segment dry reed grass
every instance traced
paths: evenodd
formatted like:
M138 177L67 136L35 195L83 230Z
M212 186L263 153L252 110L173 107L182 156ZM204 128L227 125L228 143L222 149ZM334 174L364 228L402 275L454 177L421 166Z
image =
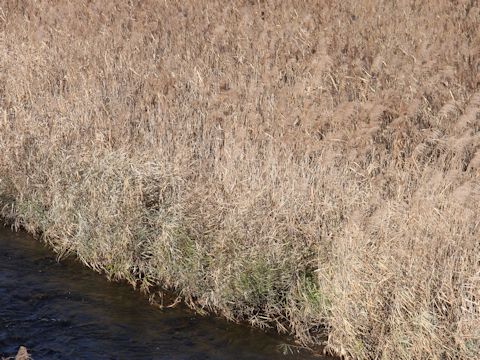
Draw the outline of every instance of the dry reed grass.
M218 1L187 1L177 4L166 1L3 1L0 8L0 192L3 215L44 238L60 255L75 254L87 265L115 279L125 279L146 290L158 284L176 290L192 307L293 334L305 345L326 343L328 351L357 359L477 359L480 353L480 56L480 8L477 0L435 1L238 1L228 4Z

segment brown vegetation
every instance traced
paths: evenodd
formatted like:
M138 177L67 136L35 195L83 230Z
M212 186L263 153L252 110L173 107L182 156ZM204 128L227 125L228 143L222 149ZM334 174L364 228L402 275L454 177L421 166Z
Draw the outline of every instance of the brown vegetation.
M76 254L87 266L146 289L158 284L174 289L195 308L294 334L300 342L311 346L327 339L328 351L361 359L476 359L480 353L480 7L477 0L323 1L185 1L178 4L167 1L5 1L0 6L0 199L4 216L39 234L61 255Z

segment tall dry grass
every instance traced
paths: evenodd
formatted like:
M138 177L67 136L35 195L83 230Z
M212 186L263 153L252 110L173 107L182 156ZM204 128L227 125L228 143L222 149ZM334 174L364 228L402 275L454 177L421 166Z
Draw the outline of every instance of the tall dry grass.
M61 255L76 254L87 266L147 290L159 285L175 290L196 309L294 334L299 341L310 346L326 341L328 351L360 359L477 359L480 353L480 8L477 0L381 1L194 1L50 1L4 0L0 6L0 193L4 216L40 235Z

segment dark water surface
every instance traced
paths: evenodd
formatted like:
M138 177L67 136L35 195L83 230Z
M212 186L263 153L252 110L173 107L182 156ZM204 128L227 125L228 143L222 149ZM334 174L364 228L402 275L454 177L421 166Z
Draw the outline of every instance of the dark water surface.
M15 354L20 345L26 345L34 359L299 359L320 359L306 352L282 355L285 339L212 317L201 317L184 308L160 310L149 305L145 298L125 284L112 283L71 260L57 262L52 252L24 232L15 233L0 226L0 357Z

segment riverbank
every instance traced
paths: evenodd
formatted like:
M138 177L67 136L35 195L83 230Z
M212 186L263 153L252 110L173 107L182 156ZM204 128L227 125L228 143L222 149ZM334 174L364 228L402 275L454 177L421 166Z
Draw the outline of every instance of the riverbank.
M114 279L124 279L146 291L160 284L177 292L194 309L292 334L305 346L326 342L328 351L361 359L476 358L480 352L479 315L480 124L479 61L476 55L480 49L479 8L471 2L386 3L377 1L317 2L245 2L184 2L179 5L152 1L116 3L94 1L85 6L69 0L59 3L5 1L1 9L0 68L0 203L3 216L44 239L61 256L73 254L88 266Z
M160 310L150 305L147 298L124 283L109 282L102 276L86 268L74 258L57 261L52 251L23 231L14 232L0 226L0 359L19 353L18 344L24 344L34 360L86 359L92 360L115 359L156 359L160 360L181 359L244 360L267 360L281 358L285 360L328 360L296 346L289 338L263 332L245 325L234 324L213 316L199 316L181 303L173 308L166 307Z

